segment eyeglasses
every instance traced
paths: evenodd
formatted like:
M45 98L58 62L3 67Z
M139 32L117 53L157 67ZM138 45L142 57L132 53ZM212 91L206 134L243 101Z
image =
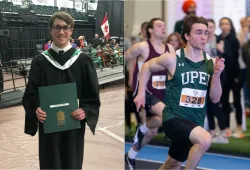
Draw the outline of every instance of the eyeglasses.
M60 32L61 30L62 28L64 32L68 32L71 31L71 27L69 26L64 26L62 27L58 25L51 27L56 30L54 31Z

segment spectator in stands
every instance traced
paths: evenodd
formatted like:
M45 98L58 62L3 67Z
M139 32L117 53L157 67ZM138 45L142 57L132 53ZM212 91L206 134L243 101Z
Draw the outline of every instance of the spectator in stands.
M110 46L111 41L109 37L105 36L104 37L104 44L107 45L107 42Z
M79 39L78 39L74 40L74 41L76 45L76 49L82 48L81 47L81 43Z
M250 38L247 42L247 43L244 44L242 48L242 56L244 63L245 61L246 67L246 77L247 87L247 91L250 92ZM250 98L250 93L247 93L249 100ZM246 110L247 115L249 115L249 111L247 112Z
M80 47L82 48L86 46L87 46L87 41L86 41L84 36L79 36L78 40L80 40L80 45L81 43Z
M118 58L119 65L120 63L122 66L124 59L123 52L119 51L117 56L115 57Z
M222 17L224 18L220 19L219 25L221 29L222 33L218 36L217 41L218 56L221 57L225 58L225 67L224 71L225 75L225 80L222 95L223 111L225 115L225 119L227 131L226 136L232 136L236 138L243 138L244 134L242 128L242 117L241 94L241 76L240 67L238 59L239 59L239 54L240 44L238 38L237 40L235 29L233 23L231 19L226 17ZM233 100L234 106L236 110L236 114L237 128L233 135L230 129L230 117L231 109L229 101L229 96L231 89L233 92Z
M124 43L124 51L128 51L126 50L132 46L132 43L130 39L126 37L125 36Z
M195 16L196 12L196 4L195 0L185 0L182 7L183 12L187 15L194 14ZM176 32L180 34L181 34L182 28L184 22L183 18L182 20L180 20L175 23L174 32Z
M250 101L249 94L250 96L250 91L248 91L247 84L247 67L245 63L243 62L242 49L243 51L242 47L246 44L248 44L248 42L250 39L250 16L246 17L241 18L240 22L241 26L241 29L238 35L239 43L240 41L241 50L239 58L239 62L241 70L242 78L242 84L244 91L244 100L246 108L246 112L250 112ZM247 50L245 49L244 49L245 51Z
M140 41L144 41L147 40L147 32L148 22L143 22L141 25L141 32L139 33L140 39Z
M79 36L78 39L80 42L80 48L83 48L84 47L83 36Z
M128 51L126 50L132 46L131 38L130 40L128 33L129 34L128 30L129 32L128 28L128 25L125 21L124 26L124 30L125 28L124 33L125 34L124 41L124 51Z
M99 49L93 48L91 50L91 56L94 62L97 66L98 69L99 67L102 71L103 65L103 64L101 56L101 52L99 52Z
M51 46L51 39L46 39L46 41L44 45L44 50L48 50Z
M132 41L132 45L133 44L143 41L147 40L147 33L146 35L148 23L147 21L143 22L141 25L141 29L138 35L139 36L133 36L131 37Z
M105 38L104 35L100 35L99 40L102 42L104 42Z
M2 56L0 52L0 99L1 101L1 96L4 89L3 90L4 84L4 83L3 80L4 82L3 78L2 65Z
M93 46L96 47L99 45L101 45L101 40L99 39L99 35L97 34L95 34L93 41Z
M207 106L207 116L209 131L212 137L212 142L215 143L229 143L229 141L226 134L226 126L225 117L222 106L222 102L215 103L211 102L210 98L208 95ZM218 56L216 44L217 44L217 35L215 35L215 29L216 29L214 20L210 19L208 19L208 42L205 48L205 50L209 55L210 57L215 58ZM220 129L220 133L216 133L215 128L216 130L215 123L215 116L217 117L218 123ZM223 71L220 76L220 79L222 88L223 90L224 80L224 71Z
M120 51L120 49L119 44L115 44L114 49L115 50Z
M74 39L70 37L70 42L72 46L72 47L76 48L78 46L75 44L75 40Z
M74 49L69 42L70 37L73 33L74 25L74 20L68 13L61 11L55 13L50 17L49 24L50 33L53 38L53 42L49 50L36 56L32 61L29 78L22 101L26 113L25 116L25 133L34 136L39 129L39 153L40 169L82 169L83 161L85 128L87 123L93 135L99 118L100 100L99 95L98 80L95 66L90 56L87 55L79 50ZM81 124L81 128L48 134L44 134L43 123L46 119L46 112L44 112L40 106L38 88L44 86L58 85L68 83L76 83L77 89L77 94L79 101L79 108L69 114ZM50 55L55 59L51 60Z
M86 42L85 36L82 36L84 44L84 47L88 45L87 40Z
M183 44L184 44L179 33L173 33L169 35L166 42L167 43L171 44L174 48L175 50L176 51L181 48L183 48Z
M116 39L112 39L110 42L110 46L115 46L116 44Z
M105 47L107 49L111 48L110 47L110 43L108 42L106 42Z

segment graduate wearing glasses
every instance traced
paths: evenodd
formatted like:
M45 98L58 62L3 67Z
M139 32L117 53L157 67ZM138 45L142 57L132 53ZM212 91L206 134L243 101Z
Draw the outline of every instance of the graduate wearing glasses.
M91 58L87 55L72 47L69 40L73 32L74 24L73 18L68 14L64 12L57 12L50 18L49 25L50 33L54 39L50 49L40 54L33 59L30 72L28 84L25 91L22 102L26 113L25 118L25 133L34 136L38 129L39 133L39 153L40 169L82 169L84 145L85 124L87 123L94 135L99 115L100 101L99 97L98 82L95 66ZM41 109L39 99L38 88L42 86L56 85L61 84L71 83L76 82L77 90L77 96L79 100L79 108L70 114L81 123L81 128L65 131L47 134L44 134L43 123L46 119L46 113Z

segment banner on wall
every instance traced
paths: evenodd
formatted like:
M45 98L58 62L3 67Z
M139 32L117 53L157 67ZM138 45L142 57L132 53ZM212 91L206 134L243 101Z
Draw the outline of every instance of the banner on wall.
M15 5L22 5L22 1L20 0L12 0L11 2Z
M84 11L86 11L85 7L85 3L84 2L82 7L82 2L75 2L75 7L76 11L86 12Z
M80 2L75 2L75 8L77 11L81 11L82 9L82 3Z
M97 7L98 3L88 3L88 9L91 10L97 10Z
M73 8L73 1L63 0L59 0L61 1L57 1L57 4L58 8L64 7L65 8Z
M75 8L77 11L86 12L86 9L85 8L87 4L85 0L85 3L84 1L82 6L82 3L83 2L79 2L75 1ZM96 10L97 8L97 3L88 3L88 10Z
M43 5L50 6L54 6L54 1L52 0L32 0L32 4L33 3L36 5Z

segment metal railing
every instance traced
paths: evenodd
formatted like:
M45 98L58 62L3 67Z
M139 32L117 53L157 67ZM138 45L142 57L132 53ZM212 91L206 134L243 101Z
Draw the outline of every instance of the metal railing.
M4 88L3 93L7 92L12 91L20 90L25 88L28 82L29 72L31 67L31 63L32 59L24 59L20 60L15 60L8 62L1 63L4 65L0 68L0 72L1 70L3 74L3 80L0 80L0 83L4 83ZM111 59L107 59L103 61L93 62L95 63L98 76L98 78L103 79L107 79L112 76L119 75L119 76L124 75L123 60L123 58L113 58ZM105 66L103 66L103 62L107 62L109 64ZM101 81L104 82L110 82L107 80L105 81ZM100 85L103 83L99 84Z

